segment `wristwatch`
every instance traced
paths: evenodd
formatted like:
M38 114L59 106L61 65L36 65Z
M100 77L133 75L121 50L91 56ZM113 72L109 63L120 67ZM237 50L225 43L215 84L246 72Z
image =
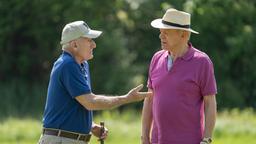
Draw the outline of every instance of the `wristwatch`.
M203 138L202 142L206 142L207 144L211 144L212 140L211 137L207 137L209 138Z

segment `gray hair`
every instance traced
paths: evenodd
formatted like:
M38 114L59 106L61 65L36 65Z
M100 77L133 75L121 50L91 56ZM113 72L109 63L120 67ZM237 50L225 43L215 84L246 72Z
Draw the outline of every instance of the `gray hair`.
M68 43L66 43L62 45L62 50L66 50L66 49L70 48L70 44Z

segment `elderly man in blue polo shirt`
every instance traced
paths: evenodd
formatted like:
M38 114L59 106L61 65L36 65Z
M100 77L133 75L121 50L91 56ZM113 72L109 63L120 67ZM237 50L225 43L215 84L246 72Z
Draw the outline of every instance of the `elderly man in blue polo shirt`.
M43 119L43 131L38 144L73 144L71 143L80 144L87 144L90 139L91 133L96 136L103 139L107 137L107 131L101 135L100 130L100 125L93 123L93 117L92 110L100 110L113 108L128 103L139 101L152 94L148 92L138 92L142 89L143 85L140 85L130 90L127 94L120 96L112 96L96 95L92 93L91 87L89 67L87 61L93 58L93 49L96 48L96 43L92 40L101 35L102 31L93 30L83 21L76 21L70 23L65 26L62 32L61 43L63 52L55 62L52 69L49 83L46 104Z

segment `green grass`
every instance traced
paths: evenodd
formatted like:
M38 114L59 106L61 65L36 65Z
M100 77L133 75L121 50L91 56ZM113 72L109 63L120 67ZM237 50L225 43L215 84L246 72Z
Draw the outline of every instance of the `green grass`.
M215 142L213 143L220 144L225 144L230 143L235 144L256 143L256 115L251 108L243 111L242 112L237 109L235 109L231 111L225 111L218 115L218 117L214 134Z
M256 138L256 114L250 109L242 111L235 109L231 111L225 111L219 114L218 113L218 117L214 134L214 140L213 144L242 144L249 143L251 144L256 143L255 136ZM96 122L105 121L105 125L109 130L109 136L105 143L109 144L139 144L140 134L140 126L141 128L140 120L141 116L134 111L127 111L121 114L115 111L105 111L101 114L96 116L94 121ZM41 121L29 118L21 118L23 119L15 118L9 118L0 122L0 144L36 144L40 136L41 128ZM98 144L97 140L94 136L90 144Z
M9 118L4 121L0 123L0 143L3 144L35 144L37 140L40 136L40 133L41 125L40 121L31 119L21 119L13 118Z

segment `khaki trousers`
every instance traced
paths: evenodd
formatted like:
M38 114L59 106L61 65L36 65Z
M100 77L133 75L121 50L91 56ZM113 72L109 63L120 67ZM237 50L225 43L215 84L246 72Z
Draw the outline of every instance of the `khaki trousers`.
M90 144L85 142L86 141L75 140L68 138L61 137L49 135L41 135L40 139L39 140L38 144Z

